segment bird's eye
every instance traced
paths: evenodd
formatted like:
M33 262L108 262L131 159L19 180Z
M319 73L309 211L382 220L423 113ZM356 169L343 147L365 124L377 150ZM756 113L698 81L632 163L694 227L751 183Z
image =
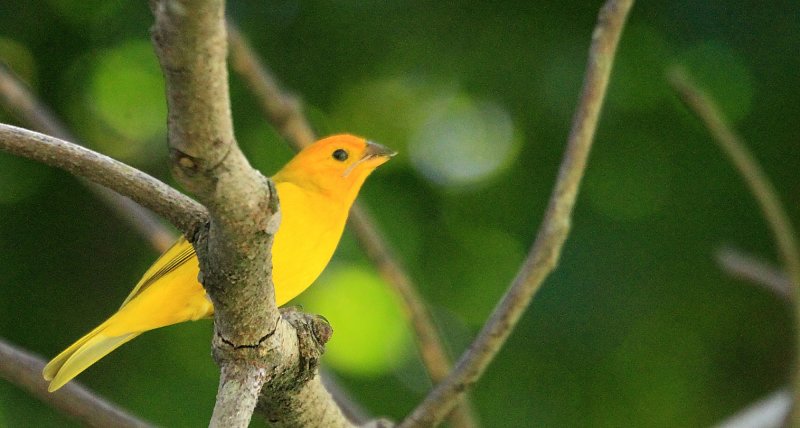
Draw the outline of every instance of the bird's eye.
M347 160L348 156L348 152L343 149L338 149L333 152L332 157L337 160L339 161L343 161Z

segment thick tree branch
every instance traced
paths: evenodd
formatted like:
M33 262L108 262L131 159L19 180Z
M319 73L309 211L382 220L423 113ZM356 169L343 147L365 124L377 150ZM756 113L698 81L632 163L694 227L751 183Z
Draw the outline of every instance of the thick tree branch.
M84 146L87 146L76 139L49 109L44 106L28 88L0 62L0 102L10 112L33 130ZM128 198L99 185L84 180L83 183L114 211L121 218L130 224L146 238L154 249L159 252L165 251L175 239L174 234L158 220L154 214Z
M208 231L193 242L199 259L203 284L215 308L213 352L221 371L218 394L210 425L217 427L244 427L249 424L259 392L267 379L265 372L273 366L279 366L283 350L267 356L263 350L286 336L276 305L271 276L271 244L276 228L277 199L267 179L251 168L235 142L231 118L226 61L227 45L224 23L224 0L164 0L151 2L155 23L152 30L152 40L165 77L168 109L168 136L174 176L209 209L211 219Z
M286 366L282 375L266 385L259 398L258 407L259 412L264 415L273 427L301 427L340 428L353 427L323 385L317 368L324 349L324 345L332 335L331 326L321 317L302 313L291 308L283 308L283 318L299 333L295 336L285 335L292 343L284 348L292 352L287 358L295 364Z
M448 375L452 365L435 324L424 302L410 276L400 263L369 214L357 201L352 207L349 220L352 230L363 249L384 278L401 298L413 328L422 360L433 383L438 383ZM313 143L316 137L302 110L301 105L297 98L285 92L235 26L229 22L228 26L231 66L243 79L260 103L264 116L291 144L298 151ZM479 425L469 403L465 401L454 410L449 419L453 427L463 428L474 427Z
M303 383L301 388L296 391L281 390L276 394L269 392L260 396L259 401L259 411L266 415L271 426L276 428L291 427L345 428L351 428L355 426L345 418L324 386L319 375ZM301 405L301 407L285 404L281 398L286 396L290 397L292 401ZM268 406L275 407L276 403L283 405L278 412L270 410Z
M316 420L326 412L342 427L349 424L324 388L315 390L316 364L303 364L300 336L306 333L305 325L296 329L281 317L276 306L271 274L271 244L279 222L277 194L271 182L251 167L238 147L233 136L226 65L227 37L224 22L224 2L220 0L164 0L151 2L155 20L152 35L154 45L166 79L168 110L169 141L175 176L208 207L211 219L208 230L194 242L200 263L203 284L215 307L214 357L221 368L221 378L211 426L247 426L260 391L278 398L283 405L272 409L275 420ZM308 406L309 393L313 399L313 406ZM281 385L292 385L289 391Z
M216 318L229 321L215 323L223 338L236 345L255 345L274 330L278 314L272 289L264 280L272 277L269 248L277 223L271 219L277 208L266 178L250 167L234 140L230 112L226 65L226 38L223 24L224 4L221 0L188 1L167 0L156 2L153 10L156 20L153 30L153 41L165 75L169 113L169 142L173 160L173 169L179 181L194 193L210 211L211 227L202 245L196 245L204 277L204 284L215 304ZM230 284L231 274L245 266L252 270L235 285ZM236 302L245 289L254 294L248 296L249 306L257 306L250 309ZM249 259L249 265L237 266Z
M106 156L74 144L21 128L0 123L0 149L16 155L35 160L64 170L74 175L104 186L130 198L134 201L166 218L187 236L194 236L206 219L206 210L196 202L167 185L148 175L127 165Z
M633 0L608 0L602 8L593 34L585 80L580 101L574 119L566 150L544 219L532 248L521 269L479 335L459 361L451 375L438 385L414 411L401 423L400 427L428 427L439 423L469 387L478 380L506 340L543 281L555 267L570 227L571 215L590 150L610 75L615 51L627 16Z
M775 189L755 158L744 143L742 138L733 131L720 111L713 99L696 85L685 70L675 68L668 75L668 80L681 99L703 123L712 135L713 139L728 157L739 173L758 203L776 244L778 255L791 282L796 325L794 378L793 383L793 404L790 418L792 426L800 426L800 297L800 249L794 229Z
M71 382L55 393L49 393L47 389L48 383L40 376L46 363L39 358L24 351L0 339L0 377L18 386L32 395L45 402L84 425L94 427L151 427L149 423L135 418L111 403L97 396L77 382Z
M222 364L217 399L213 412L210 427L235 427L248 425L256 405L261 388L266 381L266 369L257 365L246 363L239 364Z

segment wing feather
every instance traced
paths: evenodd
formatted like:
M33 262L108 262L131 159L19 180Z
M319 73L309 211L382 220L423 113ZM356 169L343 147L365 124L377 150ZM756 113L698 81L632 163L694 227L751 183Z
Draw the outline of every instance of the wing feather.
M193 247L182 235L172 246L159 257L156 261L145 273L122 304L121 307L125 306L127 303L161 278L177 269L195 256L195 252Z

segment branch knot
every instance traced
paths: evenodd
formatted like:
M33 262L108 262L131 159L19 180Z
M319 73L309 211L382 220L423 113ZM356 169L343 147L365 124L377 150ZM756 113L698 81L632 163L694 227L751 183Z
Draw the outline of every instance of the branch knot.
M281 308L281 314L284 320L290 323L296 331L298 340L299 356L297 380L298 384L302 384L314 377L321 358L325 350L325 344L329 341L332 336L333 332L332 326L323 316L304 313L294 307Z

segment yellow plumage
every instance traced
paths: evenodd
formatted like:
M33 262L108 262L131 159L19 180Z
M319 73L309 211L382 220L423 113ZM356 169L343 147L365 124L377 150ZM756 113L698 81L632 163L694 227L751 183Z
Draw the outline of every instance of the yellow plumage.
M280 201L282 216L281 224L275 236L272 250L273 274L277 305L283 305L306 289L317 278L329 261L341 237L349 210L364 181L371 171L388 159L394 153L381 146L350 135L338 135L321 140L299 153L279 172L273 177ZM199 271L198 262L192 245L181 236L145 273L116 313L50 361L43 371L44 379L51 381L49 391L55 391L95 362L118 347L146 331L176 323L210 317L214 308L197 280Z

